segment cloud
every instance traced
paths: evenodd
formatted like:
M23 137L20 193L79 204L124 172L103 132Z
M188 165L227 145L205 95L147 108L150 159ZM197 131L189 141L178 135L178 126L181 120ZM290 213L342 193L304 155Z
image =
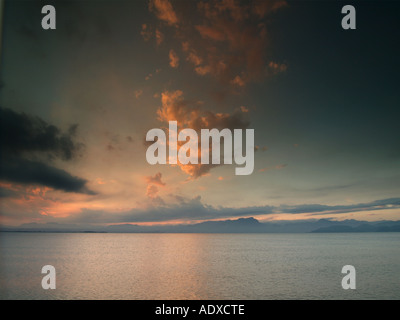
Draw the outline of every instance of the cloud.
M152 31L151 31L149 26L146 24L142 24L141 32L140 32L142 36L145 41L149 41L151 39L152 35Z
M288 5L286 1L284 0L277 0L273 1L269 0L253 0L252 3L252 12L262 18L271 12L274 12L279 9L287 6Z
M7 157L2 159L2 167L0 173L0 179L3 180L17 183L32 184L37 184L50 187L67 192L74 192L92 195L97 194L86 187L87 180L73 176L64 170L53 167L44 163L39 162L16 157Z
M199 56L198 56L196 52L192 50L192 51L189 52L187 56L187 61L191 62L196 67L202 64L203 63L203 59ZM184 51L187 51L187 49L185 50L184 48Z
M155 184L161 186L165 186L166 184L161 180L162 176L161 172L159 172L154 175L155 176L147 176L146 178L146 182L150 184Z
M156 198L159 190L158 191L158 187L154 185L148 185L147 188L146 192L146 196L150 198Z
M250 123L245 116L247 114L240 111L237 111L231 114L227 113L217 113L201 109L198 104L185 100L181 90L174 91L164 91L161 95L161 107L157 110L158 120L168 123L168 121L177 121L179 130L186 127L195 130L200 137L201 129L211 129L215 128L221 130L226 128L231 130L236 129L244 129L248 127ZM212 168L221 165L219 164L201 164L199 159L199 164L178 164L182 171L183 171L189 175L192 180L208 174ZM198 156L201 160L201 151L200 144L199 142Z
M203 203L200 196L189 198L176 195L171 196L175 199L175 203L166 204L163 202L159 205L146 208L128 210L124 212L119 212L111 213L100 210L83 209L81 213L69 217L69 221L73 222L98 223L119 223L162 222L178 220L188 220L186 221L217 219L225 218L259 216L263 215L287 213L296 215L305 213L314 214L339 214L360 211L380 210L400 208L400 198L395 198L378 200L367 203L363 203L352 205L343 205L333 206L318 204L290 205L272 206L267 205L261 206L252 206L237 208L216 206L211 206ZM157 193L154 188L155 200Z
M286 65L268 61L266 57L266 50L268 42L267 35L267 27L265 18L269 15L286 6L286 1L278 0L268 0L247 2L234 0L213 0L198 2L194 10L192 3L181 2L176 10L191 10L193 18L187 21L183 19L179 20L175 11L169 1L150 1L150 12L154 12L158 19L176 27L174 38L180 41L182 53L197 75L202 76L210 76L218 80L222 84L230 86L235 90L242 89L249 83L261 80L265 76L286 70Z
M157 45L160 45L164 40L164 36L162 32L158 29L156 29L155 38L156 36L156 41Z
M118 212L110 214L104 211L100 210L83 209L80 213L70 217L67 221L83 223L120 223L124 222L128 223L147 222L161 222L177 220L203 220L242 216L258 215L271 213L272 207L267 206L259 207L232 208L216 207L210 206L203 203L200 196L191 198L187 198L180 196L175 197L176 202L172 204L167 204L163 203L156 206L140 209L134 209L123 212ZM158 199L155 194L155 199Z
M170 59L169 63L172 68L177 68L179 65L179 58L176 53L172 48L169 52L169 61Z
M159 19L165 22L169 25L172 26L177 24L178 23L178 19L172 5L169 0L150 0L149 5L149 9L150 11L155 13L158 18Z
M77 131L77 125L72 125L66 133L62 133L60 129L53 125L47 123L38 117L31 116L24 113L18 113L10 109L0 108L0 135L2 143L1 166L0 179L11 182L30 184L38 184L69 192L75 192L87 194L94 194L94 192L86 188L86 180L76 177L61 169L56 168L47 163L55 159L60 159L66 161L76 158L84 145L73 141Z
M292 206L283 205L278 208L283 212L288 213L316 213L320 214L343 213L361 211L380 210L392 208L400 208L400 198L388 198L386 199L377 200L366 203L351 204L341 205L332 205L312 204L308 204Z
M238 74L231 82L232 84L240 87L244 87L245 86L245 82Z
M255 217L273 215L276 217L280 214L305 215L314 216L324 215L332 217L342 214L348 214L354 212L364 213L368 211L391 210L400 209L400 198L391 198L381 199L365 203L337 205L315 204L303 204L272 206L267 204L258 206L233 207L225 206L214 206L206 204L200 196L187 197L176 194L171 194L168 203L158 196L158 187L153 185L146 190L149 200L146 207L137 207L125 210L97 209L95 206L89 207L80 206L78 211L75 205L73 212L67 210L68 214L55 216L51 214L47 216L40 216L42 222L50 221L56 222L110 224L108 223L131 223L150 222L154 223L174 221L195 221L241 217ZM31 195L36 191L32 188L27 194ZM20 212L24 215L29 215L26 209ZM51 205L46 212L51 212Z
M53 125L47 123L38 117L31 116L24 113L18 113L10 109L0 107L0 124L1 122L0 132L3 154L19 156L36 153L37 154L42 153L46 154L49 158L59 158L63 160L70 160L77 156L84 144L74 142L73 139L77 130L78 125L72 125L66 133L62 133L60 129Z
M194 26L201 38L193 41L189 41L187 45L200 54L203 60L203 68L207 69L209 73L220 80L235 86L244 87L247 83L257 81L265 75L265 68L266 64L265 51L267 43L265 23L261 20L259 15L253 12L251 4L230 0L221 1L199 2L198 9L199 14L203 19L204 23ZM265 9L265 13L262 17L273 11Z
M272 74L277 74L283 72L285 72L287 69L287 65L285 64L281 64L276 62L270 61L268 65L269 69L270 70Z
M198 132L202 129L209 128L209 129L213 128L222 129L226 128L231 129L246 129L250 124L242 112L235 112L231 114L227 113L218 113L201 109L198 104L185 100L181 90L176 90L174 91L164 91L161 95L161 100L162 106L157 111L158 119L164 122L173 121L177 121L179 126L191 128Z
M143 93L143 90L141 89L137 89L139 90L135 90L134 93L134 94L137 100Z
M8 187L1 185L0 186L0 199L3 198L10 198L18 196L18 192Z

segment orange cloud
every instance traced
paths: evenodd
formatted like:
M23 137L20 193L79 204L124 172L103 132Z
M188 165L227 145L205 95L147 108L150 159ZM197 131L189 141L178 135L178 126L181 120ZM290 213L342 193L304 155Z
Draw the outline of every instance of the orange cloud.
M195 65L196 67L202 64L203 60L203 59L196 54L195 51L192 51L188 54L187 61L189 61Z
M106 184L106 183L103 179L99 178L98 177L95 181L97 184L102 185Z
M27 218L30 222L33 219L40 219L39 216L66 217L72 214L79 212L83 206L89 207L94 206L85 202L85 196L78 194L69 194L68 197L59 191L56 191L51 188L41 186L9 185L2 185L2 187L6 187L10 190L15 191L14 195L5 199L2 203L3 209L7 212L13 212L13 216L15 215L19 222ZM13 217L9 215L10 221L12 221Z
M171 3L167 0L150 0L149 10L154 13L158 19L167 23L167 25L176 27L174 37L181 42L181 49L186 61L193 65L193 71L199 76L211 76L217 79L221 84L231 86L233 90L242 89L249 83L258 81L268 75L272 75L286 70L287 65L273 63L269 64L265 57L265 50L267 46L267 27L263 19L268 15L287 5L286 1L280 0L268 0L245 2L234 0L222 0L200 1L197 5L197 18L189 21L179 20ZM179 61L176 47L174 51L170 51L169 55L171 67L177 68ZM181 9L188 5L183 1L178 8ZM157 43L162 43L163 37L159 36ZM149 27L141 31L145 34ZM160 29L155 30L161 33Z
M161 95L161 107L157 110L158 120L164 122L168 123L168 121L177 121L179 129L187 127L196 131L199 136L201 129L210 129L215 128L220 130L226 128L231 129L243 129L247 128L249 124L248 120L244 118L245 113L237 111L232 114L226 113L217 113L210 111L202 110L198 104L192 105L194 103L190 103L184 99L182 90L178 90L174 91L164 91ZM201 164L201 147L199 147L198 152L199 164L178 164L182 171L189 175L192 180L208 174L212 167L220 166L217 164ZM178 147L183 144L185 142L179 142Z
M150 11L155 12L156 16L161 20L165 22L169 25L175 25L178 23L178 19L174 10L171 3L167 0L150 0L149 5L149 7Z
M169 63L172 68L177 68L179 65L179 58L176 53L172 48L169 52L169 57L170 61Z
M214 128L221 129L225 128L234 129L243 129L248 127L249 123L243 116L243 112L236 112L232 114L226 113L217 113L210 111L201 110L198 105L192 106L183 97L183 93L180 89L175 91L164 91L161 95L161 100L162 106L157 111L158 119L164 122L173 121L177 121L179 126L188 127L198 131L203 128Z
M146 196L153 199L157 197L158 193L158 191L159 191L157 186L153 185L148 185L147 188L146 192Z
M148 25L146 24L142 24L142 28L141 33L142 36L145 41L149 41L151 38L152 37L152 33Z
M163 42L164 38L164 36L162 32L160 30L156 29L155 38L156 36L156 41L157 45L159 45Z
M136 91L135 89L134 94L137 100L143 93L143 90L139 89L137 90Z
M288 6L287 1L283 0L256 0L252 1L252 9L253 13L257 15L261 18L262 18L268 14L268 13L273 12L279 9Z
M245 86L245 82L240 76L236 76L231 82L231 83L240 87L241 87Z
M154 175L155 176L147 176L146 179L147 183L151 184L155 184L161 186L165 186L166 184L161 180L162 176L161 172L159 172Z
M199 25L195 27L202 37L217 41L221 41L226 40L226 35L222 31L212 27L203 25Z
M203 76L212 72L210 71L212 70L210 66L198 66L195 68L195 72L198 74Z
M287 69L287 65L285 64L281 64L271 61L268 65L269 69L271 70L273 74L276 74L281 72L285 72Z
M198 6L199 13L203 18L203 23L194 27L200 36L200 40L192 37L185 40L187 51L193 50L198 52L198 56L202 58L203 63L201 67L196 66L195 71L201 75L211 74L221 80L238 87L244 87L247 83L259 80L266 75L265 49L267 44L265 24L259 19L283 6L283 1L265 1L252 4L241 3L235 0L224 0L220 1L200 2Z

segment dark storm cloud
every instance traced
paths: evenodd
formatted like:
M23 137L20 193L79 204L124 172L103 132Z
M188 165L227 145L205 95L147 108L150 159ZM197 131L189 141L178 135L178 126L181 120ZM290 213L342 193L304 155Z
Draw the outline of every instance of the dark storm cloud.
M85 185L87 181L83 179L76 177L61 169L56 168L40 162L23 159L23 158L8 157L2 160L0 175L0 179L17 183L32 184L38 184L69 192L76 192L94 195L95 193L89 190Z
M69 129L67 133L62 133L60 129L53 125L47 123L38 117L31 116L24 113L18 113L12 110L0 107L1 170L0 168L0 179L12 182L28 184L38 184L69 192L75 192L89 194L95 194L86 188L86 180L76 177L61 169L56 168L46 162L55 159L60 159L66 161L74 159L83 145L73 141L76 134L77 125L72 125ZM44 161L38 161L38 158L44 158Z
M24 113L18 113L10 109L0 108L0 132L2 148L3 153L16 156L20 156L29 153L46 153L49 158L59 158L65 160L70 160L75 156L82 145L74 142L72 137L76 134L77 124L71 126L67 133L63 133L55 126L47 123L38 117L31 116Z

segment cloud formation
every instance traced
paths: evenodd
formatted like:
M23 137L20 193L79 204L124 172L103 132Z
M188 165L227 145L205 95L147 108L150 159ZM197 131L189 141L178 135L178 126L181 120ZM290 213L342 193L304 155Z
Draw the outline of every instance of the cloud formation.
M34 117L23 113L18 113L10 109L0 108L0 135L2 143L1 165L0 178L2 180L19 183L30 184L38 184L69 192L75 192L89 194L95 194L86 187L86 180L76 177L61 169L56 168L49 164L50 161L56 159L67 161L71 160L79 155L83 145L74 141L77 129L77 125L71 125L67 133L63 133L60 129L53 125L47 123L38 117Z
M47 123L38 117L31 116L24 113L18 113L10 109L0 107L0 123L1 121L0 133L2 145L2 150L4 154L9 155L19 156L36 153L37 154L42 153L46 154L48 158L59 158L63 160L70 160L77 156L83 145L73 140L77 130L77 124L70 126L67 133L62 133L60 129L53 125Z
M179 58L176 53L172 48L169 52L169 63L172 68L177 68L179 65Z
M201 129L211 129L215 128L221 130L226 128L231 130L236 129L246 129L250 124L246 117L247 112L237 111L231 114L227 113L217 113L210 111L203 110L198 104L185 100L181 89L174 91L164 91L161 95L161 106L157 111L158 119L163 122L168 123L168 121L177 121L179 131L183 128L190 128L196 131L200 138ZM178 164L182 170L189 175L191 179L195 179L207 174L213 168L221 164L201 164L201 145L199 142L198 155L199 159L198 164ZM180 142L181 145L185 142Z
M150 0L149 3L149 9L150 11L155 13L158 18L166 23L171 26L175 25L178 23L178 19L174 10L169 0Z
M150 184L155 184L160 186L164 186L167 184L161 180L162 176L161 172L157 172L154 176L147 176L146 179L147 183Z
M147 188L146 192L146 196L153 199L157 197L158 191L159 191L157 186L153 185L148 185Z
M254 217L271 214L289 213L294 215L305 213L323 215L327 215L361 211L382 210L396 208L400 208L400 198L393 198L377 200L367 203L362 203L351 205L337 205L331 206L327 205L317 204L271 206L267 205L263 206L252 206L237 208L211 206L203 203L200 196L191 198L187 198L180 196L175 196L176 203L168 204L163 203L159 205L143 209L134 209L123 212L109 214L100 210L93 210L85 209L80 213L69 218L70 222L101 223L129 223L152 222L183 221L206 220L239 217Z
M15 157L7 157L2 159L2 167L0 173L0 180L10 181L15 183L32 184L37 184L68 192L74 192L92 195L97 194L86 187L87 180L73 176L67 172L41 162Z
M350 212L361 211L380 210L392 208L400 208L400 198L389 198L387 199L383 199L372 201L367 203L363 203L344 205L332 205L312 204L308 204L292 206L283 205L278 208L283 212L296 214L297 213L323 213L327 214L332 213L345 213Z
M149 7L150 11L154 13L158 19L175 28L175 38L180 41L182 54L197 75L202 76L212 76L220 82L238 89L244 87L249 83L261 80L265 76L285 71L288 66L274 61L267 61L266 50L268 42L267 29L265 18L287 5L286 1L280 0L269 0L245 2L236 0L215 0L198 2L196 8L185 9L196 12L196 19L189 21L177 18L177 10L194 4L180 3L174 7L168 0L151 0ZM171 50L169 54L172 63Z

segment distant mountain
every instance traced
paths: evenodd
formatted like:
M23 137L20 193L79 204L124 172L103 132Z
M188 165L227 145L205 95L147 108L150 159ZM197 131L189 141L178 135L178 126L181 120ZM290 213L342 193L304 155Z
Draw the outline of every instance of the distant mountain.
M264 225L255 218L251 217L249 218L240 218L236 220L212 221L208 221L200 223L187 226L187 232L206 233L245 233L264 232Z
M137 232L140 230L140 226L131 224L121 224L119 225L110 225L106 227L105 226L105 231L113 233L126 233Z
M400 221L384 221L382 222L365 222L359 225L355 226L344 225L342 224L334 226L324 227L319 228L311 232L317 233L321 233L344 232L400 232Z
M279 221L261 222L252 217L231 220L209 221L193 224L169 225L147 226L142 226L134 224L124 224L103 226L49 223L42 224L36 223L23 224L18 227L10 227L0 226L0 231L28 232L92 232L123 233L308 233L359 232L400 232L400 221L384 221L372 222L353 220L336 221L328 219L310 220Z

